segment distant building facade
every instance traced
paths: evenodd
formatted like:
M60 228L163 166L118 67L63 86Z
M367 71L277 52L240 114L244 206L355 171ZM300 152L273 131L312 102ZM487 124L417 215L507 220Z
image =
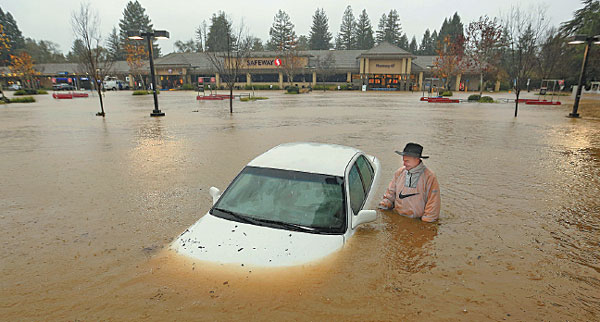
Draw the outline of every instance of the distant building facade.
M422 90L428 86L427 80L433 77L433 62L437 56L417 56L389 43L384 42L368 50L317 50L299 51L297 57L297 66L291 81L282 65L285 58L275 51L254 52L251 56L242 60L243 73L239 74L234 85L238 88L247 88L253 85L276 85L281 88L290 83L300 86L333 85L351 84L357 87L366 86L368 90ZM157 85L164 89L181 87L185 84L191 84L194 88L199 84L203 84L206 79L212 80L213 86L220 87L224 85L206 53L171 53L155 60L155 70ZM90 88L90 76L80 72L79 64L40 64L35 66L36 73L35 77L42 87L50 87L57 82L69 82L84 88ZM131 89L146 86L149 82L149 68L147 63L140 69L132 71L126 61L117 61L113 66L109 74L122 80L129 82ZM455 76L456 81L450 86L454 90L479 90L479 76L467 74ZM5 86L20 79L11 73L7 67L0 67L1 81Z

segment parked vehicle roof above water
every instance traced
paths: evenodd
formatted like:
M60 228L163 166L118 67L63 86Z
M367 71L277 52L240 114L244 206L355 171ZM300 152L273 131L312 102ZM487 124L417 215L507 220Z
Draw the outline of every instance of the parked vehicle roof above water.
M247 166L273 168L304 172L324 174L339 176L343 177L346 168L352 157L361 151L354 148L345 146L329 144L299 142L283 144L275 147L252 160Z

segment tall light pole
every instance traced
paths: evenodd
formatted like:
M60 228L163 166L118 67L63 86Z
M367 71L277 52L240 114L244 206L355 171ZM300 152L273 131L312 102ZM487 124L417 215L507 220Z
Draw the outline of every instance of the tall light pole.
M158 107L158 102L156 86L155 73L153 58L153 52L152 39L169 39L169 32L165 30L154 30L149 32L135 31L128 31L127 34L129 39L140 40L146 38L148 47L149 59L151 74L152 87L154 100L154 109L150 115L153 116L165 116L165 113L160 111Z
M585 42L586 46L584 52L583 62L582 64L575 100L573 106L573 111L569 115L569 117L576 118L580 117L577 112L582 89L584 83L585 77L585 71L587 63L589 50L591 43L600 44L600 35L593 36L581 35L576 35L567 43L571 45L584 44Z

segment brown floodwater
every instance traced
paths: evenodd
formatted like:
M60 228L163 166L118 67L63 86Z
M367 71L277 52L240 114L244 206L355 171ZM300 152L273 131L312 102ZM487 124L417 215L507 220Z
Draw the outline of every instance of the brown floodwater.
M234 102L234 115L228 114L228 101L196 102L194 92L161 92L159 99L164 118L151 118L152 96L135 97L129 92L109 92L105 98L107 117L93 116L99 109L97 97L60 101L41 95L36 103L0 105L0 321L49 320L92 321L103 320L365 320L420 321L443 320L587 321L600 320L600 97L584 96L580 107L581 119L567 119L573 101L563 97L564 105L551 107L520 105L518 118L513 118L514 104L430 104L418 101L419 93L334 92L287 95L277 92L262 92L268 101ZM207 211L212 204L208 191L212 185L224 189L248 161L277 144L294 141L310 141L351 145L379 158L383 167L378 189L381 194L401 160L392 152L413 141L425 145L426 164L437 173L442 193L441 221L431 225L379 210L376 222L364 225L341 251L319 262L287 269L223 266L185 259L166 249L171 241ZM502 92L496 98L513 96Z

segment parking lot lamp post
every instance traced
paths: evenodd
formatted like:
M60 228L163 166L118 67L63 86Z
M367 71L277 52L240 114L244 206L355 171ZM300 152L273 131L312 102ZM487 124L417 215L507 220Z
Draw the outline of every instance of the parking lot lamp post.
M150 115L153 116L165 116L165 113L160 111L158 107L157 89L155 76L155 72L153 58L153 52L152 39L169 39L169 32L164 30L154 30L149 32L135 31L128 31L128 38L130 39L141 40L145 38L147 39L148 51L150 67L152 86L154 101L154 109Z
M586 43L581 71L579 77L578 85L572 111L568 117L577 118L580 116L577 112L583 85L585 78L585 71L588 59L588 55L590 46L592 42L596 44L600 44L600 35L593 36L581 35L575 35L567 44L573 45L582 44Z

